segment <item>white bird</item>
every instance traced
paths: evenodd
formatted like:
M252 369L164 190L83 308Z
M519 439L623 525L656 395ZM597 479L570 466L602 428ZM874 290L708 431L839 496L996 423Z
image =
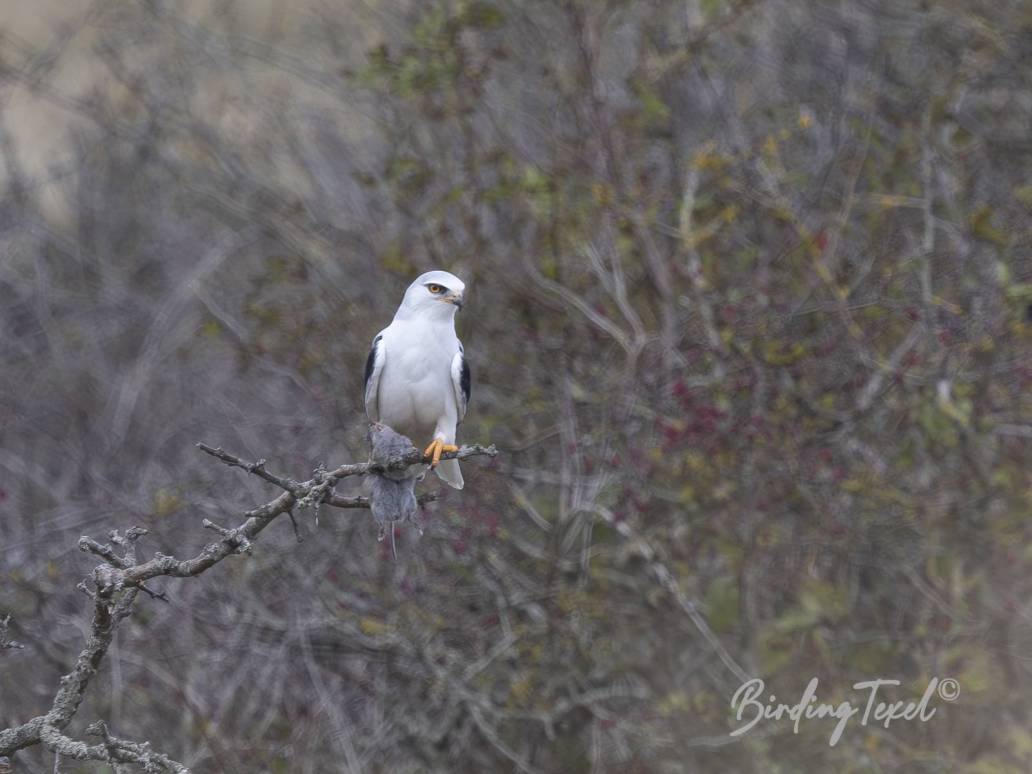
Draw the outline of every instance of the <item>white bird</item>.
M454 488L461 489L464 481L457 460L440 460L441 453L459 450L455 444L457 427L464 417L470 395L470 371L454 326L455 313L462 307L465 285L458 277L443 271L430 271L417 278L409 287L390 325L375 337L365 366L365 408L370 421L379 422L412 439L432 438L424 453L439 477Z

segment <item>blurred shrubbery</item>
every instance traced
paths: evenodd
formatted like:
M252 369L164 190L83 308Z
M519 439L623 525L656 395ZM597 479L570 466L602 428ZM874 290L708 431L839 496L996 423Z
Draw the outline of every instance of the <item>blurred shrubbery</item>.
M173 605L148 604L120 636L79 718L106 718L122 735L150 740L197 771L1028 771L1032 756L1029 728L1032 278L1029 247L1032 14L1023 2L469 2L315 5L265 14L249 4L94 3L87 15L58 18L48 47L5 35L0 51L4 120L22 129L0 132L6 194L0 206L0 612L11 612L26 650L0 657L0 727L41 712L83 640L84 599L73 586L93 565L75 549L78 536L139 524L152 530L142 549L188 555L206 542L198 522L243 511L272 494L237 471L215 468L192 447L202 439L301 478L318 464L364 459L361 372L368 345L416 273L440 266L467 280L469 300L457 323L473 368L473 404L459 435L505 449L497 463L467 463L467 488L427 508L427 534L402 533L397 563L386 557L367 512L300 513L308 539L297 546L287 524L262 535L253 558L235 560L198 580L167 584ZM816 675L821 701L864 701L851 684L880 677L904 683L889 699L917 699L932 676L957 678L962 696L926 723L850 724L835 748L827 743L834 721L771 722L732 740L736 665L790 704ZM40 168L29 127L34 110L67 125ZM65 87L67 68L82 66L88 86ZM21 754L27 770L51 764L38 749Z

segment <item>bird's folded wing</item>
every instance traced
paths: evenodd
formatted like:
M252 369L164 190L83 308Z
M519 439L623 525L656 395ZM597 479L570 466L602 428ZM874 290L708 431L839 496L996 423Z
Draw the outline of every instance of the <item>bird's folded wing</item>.
M451 368L451 375L457 406L457 420L461 422L466 413L471 393L471 378L469 366L464 356L464 351L460 343L459 350L452 359Z
M382 331L374 339L365 366L365 395L364 399L367 417L374 422L379 420L378 394L381 374L385 363L386 348Z

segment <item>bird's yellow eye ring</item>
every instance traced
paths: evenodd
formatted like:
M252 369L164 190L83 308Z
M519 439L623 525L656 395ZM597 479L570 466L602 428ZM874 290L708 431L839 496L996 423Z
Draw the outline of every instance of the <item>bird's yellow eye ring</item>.
M429 291L434 294L440 294L443 290L442 286L435 284L430 284L428 287Z

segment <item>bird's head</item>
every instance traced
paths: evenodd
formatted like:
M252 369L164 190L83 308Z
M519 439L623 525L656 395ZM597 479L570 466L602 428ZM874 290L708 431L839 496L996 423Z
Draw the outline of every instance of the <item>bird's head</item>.
M407 316L418 315L441 319L451 319L457 310L463 306L465 285L459 278L449 272L434 270L423 274L412 283L407 290L399 311Z

